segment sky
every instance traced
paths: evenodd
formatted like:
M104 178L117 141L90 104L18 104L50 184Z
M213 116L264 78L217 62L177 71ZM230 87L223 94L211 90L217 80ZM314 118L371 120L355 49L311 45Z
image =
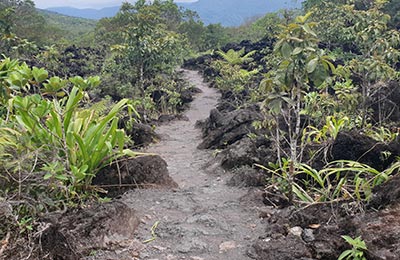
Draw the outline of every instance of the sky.
M52 7L68 6L78 8L94 8L99 9L105 7L116 6L120 5L123 1L124 0L34 0L35 4L37 8L43 8L41 9ZM194 2L198 0L196 0L175 0L175 2ZM132 0L128 2L133 2Z

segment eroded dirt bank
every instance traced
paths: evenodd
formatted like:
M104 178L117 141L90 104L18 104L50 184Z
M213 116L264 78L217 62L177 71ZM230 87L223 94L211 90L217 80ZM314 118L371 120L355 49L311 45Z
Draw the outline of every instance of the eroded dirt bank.
M174 259L213 260L224 259L240 260L251 259L248 251L261 228L255 206L240 200L249 190L227 186L226 181L229 175L223 174L218 167L205 166L212 156L211 152L197 149L202 140L200 130L195 128L196 121L204 119L208 116L211 109L215 107L219 95L216 90L207 87L198 73L193 71L185 71L188 80L203 91L193 101L189 110L185 113L187 120L174 121L159 127L157 131L161 138L160 142L150 147L147 152L158 154L167 161L170 174L180 187L171 191L147 189L131 191L123 196L122 201L136 210L142 222L137 232L137 258L142 259ZM151 228L156 224L155 233L157 237L152 242L140 243L152 237Z

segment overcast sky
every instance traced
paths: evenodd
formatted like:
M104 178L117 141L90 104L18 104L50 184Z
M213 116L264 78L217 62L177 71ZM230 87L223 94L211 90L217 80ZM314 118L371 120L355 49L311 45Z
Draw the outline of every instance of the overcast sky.
M124 1L122 0L34 0L35 4L37 8L45 8L52 7L69 6L79 8L94 8L98 9L100 8L112 6L116 6L122 3ZM196 0L174 0L177 2L194 2L198 0ZM134 2L133 0L129 0L129 2Z

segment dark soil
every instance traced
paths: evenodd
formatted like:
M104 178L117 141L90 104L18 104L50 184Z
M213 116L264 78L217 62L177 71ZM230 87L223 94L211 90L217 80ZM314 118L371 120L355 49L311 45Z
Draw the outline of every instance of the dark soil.
M119 161L101 170L101 173L97 174L92 184L109 192L107 194L108 197L122 194L128 190L139 188L175 188L178 186L175 182L169 175L166 162L158 155L150 155L146 156L141 156L133 158L127 158Z
M330 152L331 160L351 160L361 162L381 171L385 169L395 161L396 157L400 155L400 142L394 142L387 144L378 142L367 136L360 134L357 132L341 132L336 139ZM385 157L384 152L389 152L391 156Z
M62 214L48 216L41 221L45 228L40 238L40 242L44 253L43 258L50 259L59 259L72 260L81 259L94 253L98 250L102 250L105 252L113 252L123 248L128 250L134 237L134 233L139 224L139 220L136 215L135 211L122 202L114 201L115 202L102 204L73 211Z
M341 253L350 247L341 236L346 235L353 237L361 236L368 246L367 260L400 259L400 225L399 218L400 214L399 191L400 177L394 177L381 187L376 188L374 196L366 211L360 211L356 204L346 203L316 204L300 209L289 207L282 209L270 209L263 213L265 228L265 233L253 247L253 251L259 260L302 259L317 259L336 260Z

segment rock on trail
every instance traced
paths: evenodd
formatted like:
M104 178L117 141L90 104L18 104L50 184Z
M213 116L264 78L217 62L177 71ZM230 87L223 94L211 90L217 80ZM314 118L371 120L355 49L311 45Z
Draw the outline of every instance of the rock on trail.
M198 145L202 142L200 130L195 128L196 121L205 119L216 105L219 95L215 89L208 88L196 71L184 71L188 80L202 90L191 104L190 108L185 114L188 120L184 121L173 121L158 128L157 133L162 137L160 142L148 148L146 152L158 154L167 162L170 175L180 187L172 190L164 190L150 189L129 191L120 200L136 211L141 221L140 225L135 236L140 246L137 253L132 255L133 259L164 260L176 260L180 259L197 260L243 260L252 259L249 250L253 243L252 239L257 239L262 230L256 207L241 201L240 198L247 194L248 189L227 186L226 182L230 176L217 166L204 166L211 160L212 152L197 149ZM124 259L122 253L119 259Z

